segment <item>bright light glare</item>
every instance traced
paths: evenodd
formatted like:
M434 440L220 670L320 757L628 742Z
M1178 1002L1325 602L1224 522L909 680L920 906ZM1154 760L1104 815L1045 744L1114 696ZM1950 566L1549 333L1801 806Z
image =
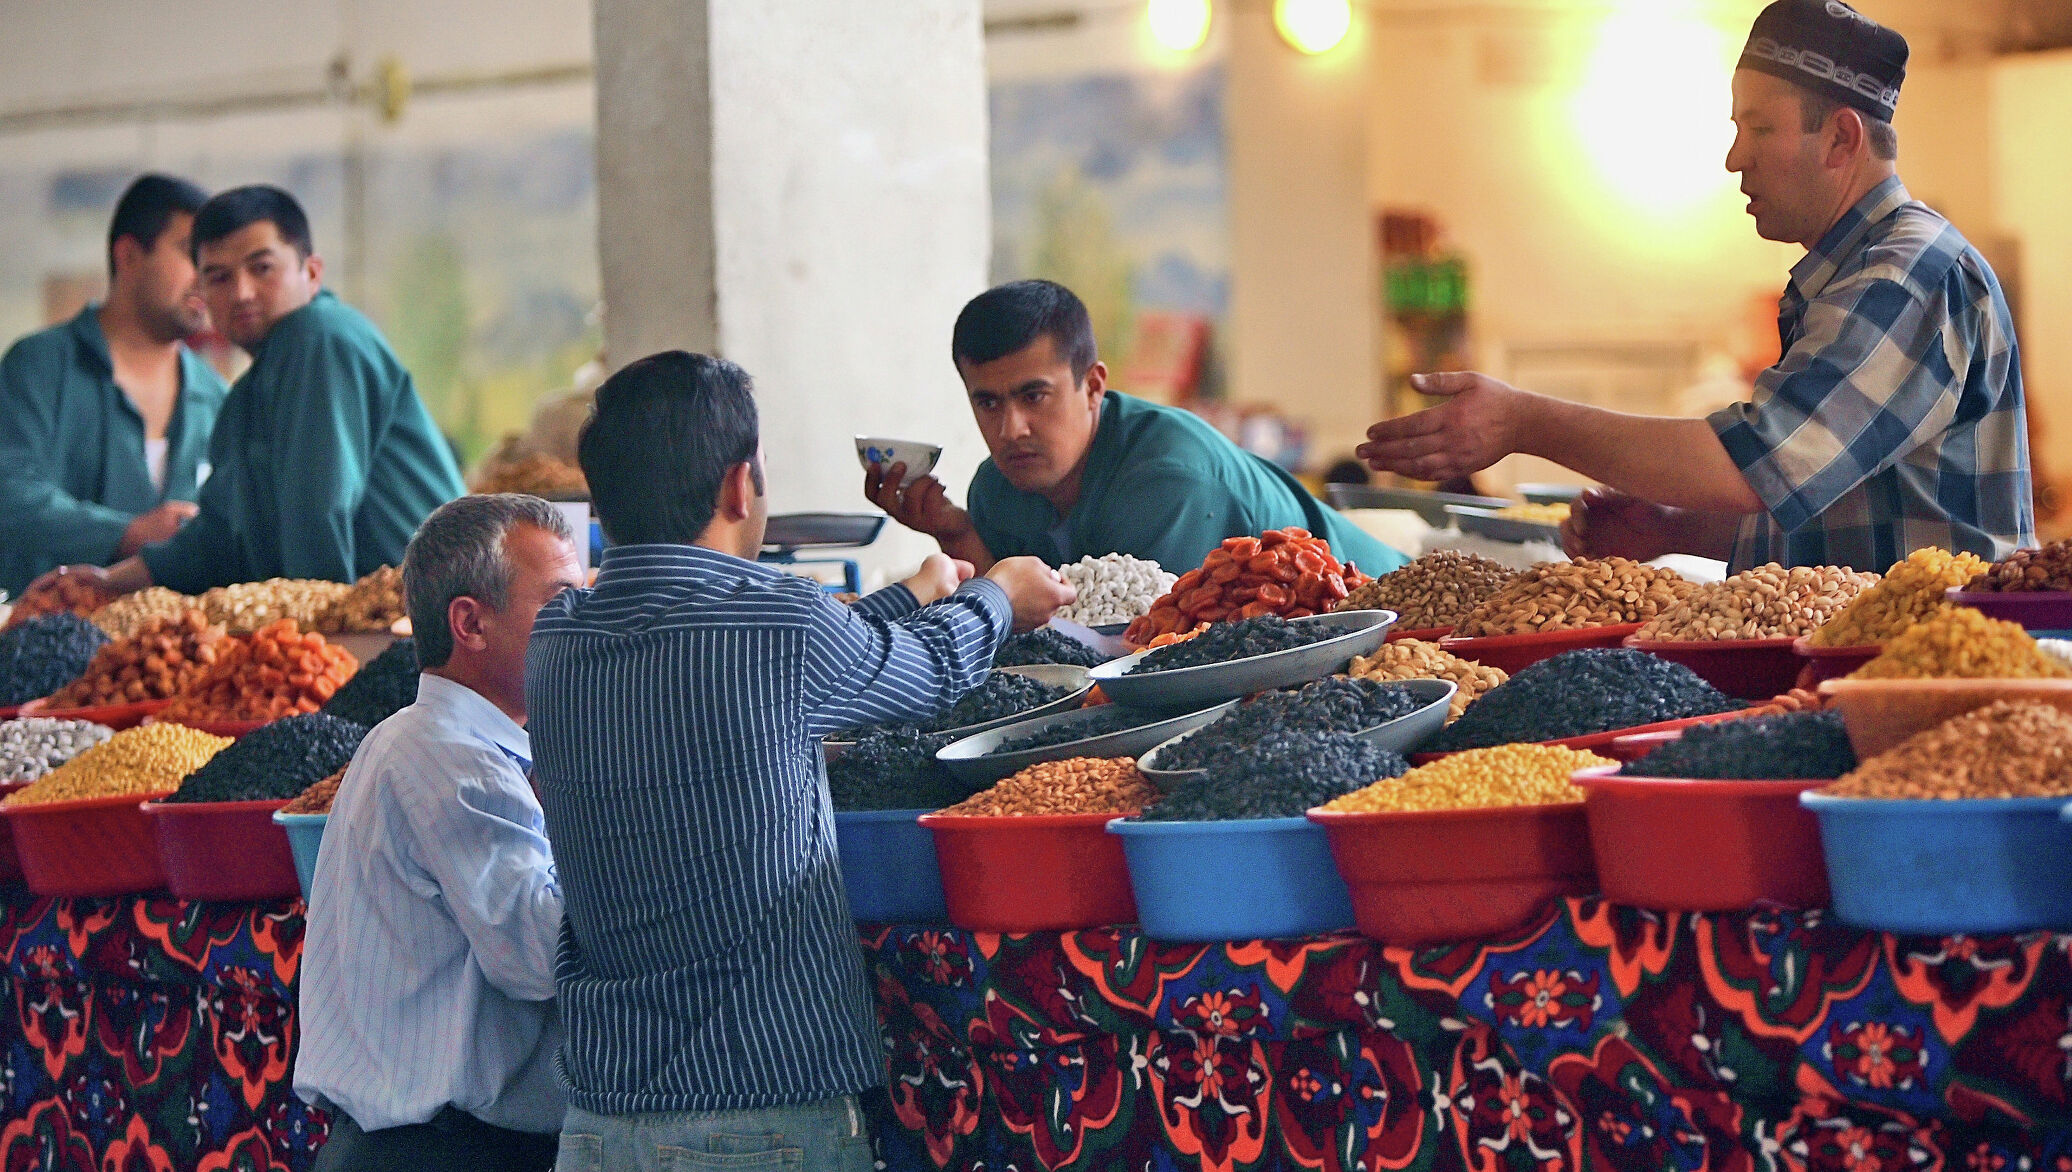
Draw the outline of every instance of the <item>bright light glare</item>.
M1306 54L1321 54L1337 46L1346 36L1350 28L1352 17L1350 0L1275 0L1273 15L1276 28L1281 36L1289 45Z
M1191 52L1201 47L1207 37L1211 20L1211 0L1149 0L1146 13L1148 23L1154 39L1163 47L1174 52Z
M1603 23L1572 110L1584 150L1604 180L1630 206L1657 213L1681 211L1733 187L1734 179L1722 166L1731 139L1729 85L1735 44L1720 30L1679 0L1626 0Z

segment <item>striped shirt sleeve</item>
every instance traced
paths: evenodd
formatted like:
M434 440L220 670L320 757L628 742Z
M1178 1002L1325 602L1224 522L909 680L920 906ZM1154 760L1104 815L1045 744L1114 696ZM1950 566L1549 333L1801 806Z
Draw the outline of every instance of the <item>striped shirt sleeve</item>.
M837 605L818 609L806 640L804 672L808 732L815 737L866 724L922 720L937 714L983 680L1012 622L1012 608L1004 589L986 578L972 578L949 597L886 622Z

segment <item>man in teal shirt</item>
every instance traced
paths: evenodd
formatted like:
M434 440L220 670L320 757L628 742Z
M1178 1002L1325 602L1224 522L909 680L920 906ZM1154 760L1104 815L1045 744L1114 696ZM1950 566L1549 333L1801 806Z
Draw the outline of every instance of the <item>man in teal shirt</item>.
M175 535L107 571L103 580L119 592L156 584L191 594L218 585L280 576L349 582L383 565L399 565L409 538L433 509L465 492L453 455L416 392L410 376L371 322L321 288L322 260L314 255L306 215L289 193L270 186L247 186L214 196L195 217L194 238L203 294L219 331L252 354L253 364L228 392L211 447L214 471L200 496L198 515Z
M16 594L42 573L67 563L107 564L172 535L192 515L201 480L206 477L209 438L226 391L220 376L181 342L207 325L190 250L191 223L208 196L192 182L149 173L134 181L117 203L108 234L109 291L105 303L88 306L68 321L23 338L0 359L0 589Z
M1370 574L1385 573L1408 560L1317 500L1288 471L1237 446L1197 416L1106 389L1107 370L1097 357L1088 311L1070 289L1033 279L995 287L966 304L953 333L953 356L990 454L970 484L967 511L951 504L940 481L926 476L901 491L905 467L874 468L866 475L865 494L900 523L936 538L945 552L982 570L1006 556L1033 555L1055 565L1115 552L1153 560L1176 573L1197 566L1223 539L1297 525L1329 540L1336 556Z

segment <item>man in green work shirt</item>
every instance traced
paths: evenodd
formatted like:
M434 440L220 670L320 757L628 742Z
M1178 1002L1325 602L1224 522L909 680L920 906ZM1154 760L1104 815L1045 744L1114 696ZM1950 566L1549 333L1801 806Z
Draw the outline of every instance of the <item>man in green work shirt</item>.
M410 376L372 323L321 287L322 260L314 254L306 215L291 195L273 186L247 186L214 196L194 218L194 239L203 295L218 330L252 355L253 364L228 392L211 447L214 470L199 499L199 514L175 535L106 571L103 581L119 592L156 584L191 594L218 585L280 576L349 582L383 565L400 565L407 541L432 510L465 492L452 453L417 394Z
M135 180L117 202L108 235L109 292L104 303L86 306L71 320L20 339L0 361L0 589L17 594L37 576L66 562L105 565L171 535L196 511L193 503L206 473L209 438L226 391L220 376L181 342L207 325L189 245L193 219L208 197L198 186L180 179L150 173Z
M990 453L968 489L968 511L951 504L941 483L931 476L900 490L906 466L872 467L865 479L865 495L902 524L936 538L945 552L984 571L997 559L1030 554L1055 565L1115 552L1153 560L1176 573L1198 565L1223 539L1297 525L1329 540L1336 556L1371 574L1385 573L1408 560L1323 504L1283 468L1243 450L1197 416L1106 389L1107 370L1098 359L1088 312L1076 294L1052 281L1028 280L995 287L966 304L953 330L953 357Z

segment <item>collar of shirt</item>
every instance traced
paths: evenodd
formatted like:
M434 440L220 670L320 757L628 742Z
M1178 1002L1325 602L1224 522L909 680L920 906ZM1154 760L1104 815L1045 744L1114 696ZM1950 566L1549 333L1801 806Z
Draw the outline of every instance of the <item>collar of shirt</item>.
M616 583L649 581L658 576L705 580L717 577L748 578L767 581L782 576L782 571L702 546L654 543L611 546L604 551L594 589L607 594Z
M335 300L335 295L327 288L320 287L310 301L276 320L268 329L266 335L246 347L248 353L255 364L262 356L269 340L273 338L282 325L298 315L309 313L321 302Z
M89 303L71 320L70 329L76 344L84 355L89 357L97 370L111 377L113 373L112 358L105 334L99 322L100 303Z
M1806 302L1816 298L1838 271L1842 262L1852 257L1874 225L1894 213L1912 198L1896 174L1875 186L1840 218L1790 271L1790 286Z
M417 702L459 725L478 732L520 763L523 768L529 769L532 758L529 734L500 709L473 689L429 672L420 672Z

